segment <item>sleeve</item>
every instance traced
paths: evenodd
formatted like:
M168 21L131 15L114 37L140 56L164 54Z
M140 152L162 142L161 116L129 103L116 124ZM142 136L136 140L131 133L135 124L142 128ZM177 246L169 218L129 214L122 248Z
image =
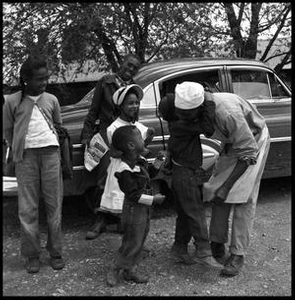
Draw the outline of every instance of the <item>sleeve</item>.
M137 184L135 184L133 173L127 170L123 170L125 171L115 173L115 177L118 179L118 183L121 190L125 195L128 199L130 201L137 203L140 199L142 194L142 190L138 188Z
M6 140L7 141L9 146L13 145L12 144L13 137L14 119L13 110L11 106L11 103L7 100L6 100L3 107L3 136Z
M54 123L60 125L62 124L61 111L59 102L57 98L55 96L54 99L54 103L53 101L54 105L52 114L53 122Z
M229 137L227 142L230 143L238 158L239 159L255 159L257 155L258 150L258 146L255 140L255 138L244 116L241 112L236 112L234 115L230 114L226 119L224 125L228 132Z
M107 138L110 146L112 143L112 136L115 130L114 126L113 125L112 123L107 129Z
M89 140L92 138L93 134L93 130L95 126L95 122L98 118L100 111L103 93L103 78L97 82L91 104L88 113L84 122L84 125L81 134L81 141L85 140Z

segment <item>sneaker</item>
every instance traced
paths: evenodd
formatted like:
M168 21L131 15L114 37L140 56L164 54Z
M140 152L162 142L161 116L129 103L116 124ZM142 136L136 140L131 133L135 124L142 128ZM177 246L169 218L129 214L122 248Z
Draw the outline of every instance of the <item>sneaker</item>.
M146 283L150 280L149 279L147 276L140 274L136 273L133 271L128 270L124 270L123 275L124 280L128 281L132 281L136 283Z
M26 269L28 273L38 273L40 269L40 264L39 257L32 257L34 258L29 258L26 265Z
M171 257L180 262L187 265L191 265L196 263L196 261L186 252L179 251L175 245L173 245L170 252Z
M86 240L91 240L97 238L101 232L102 233L106 228L106 222L101 220L97 221L99 222L95 222L95 223L92 227L86 234Z
M227 261L226 262L223 269L221 270L220 275L229 276L234 276L238 275L240 270L242 267L244 263L244 256L242 255L237 255L231 254Z
M195 257L196 262L200 263L207 266L218 269L222 269L223 267L222 263L221 265L218 261L216 261L214 257L210 255L211 256L199 257Z
M120 269L113 267L111 267L108 272L107 275L107 284L112 287L116 286L119 282L119 273Z
M62 257L60 256L58 257L51 257L50 259L50 263L51 267L55 270L59 270L63 268L64 268L65 264L65 263Z

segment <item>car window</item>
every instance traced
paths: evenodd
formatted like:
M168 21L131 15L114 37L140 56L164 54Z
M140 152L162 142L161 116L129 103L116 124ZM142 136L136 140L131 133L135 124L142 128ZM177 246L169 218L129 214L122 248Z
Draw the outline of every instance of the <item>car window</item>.
M267 72L258 70L231 70L233 93L234 93L246 99L260 98L263 99L270 99L271 95L268 82Z
M274 73L269 72L265 70L237 69L233 69L229 72L231 72L232 83L233 93L237 94L242 97L246 99L262 99L283 98L290 97L287 91L279 81Z
M146 108L155 107L155 99L154 88L153 84L152 84L148 86L146 90L145 88L143 99L141 101L140 107L142 108Z
M161 99L165 94L170 93L174 93L174 92L176 85L185 81L190 81L197 82L203 85L205 90L213 93L216 92L221 92L219 74L218 70L200 70L188 74L175 76L167 80L162 82L159 86L160 90L160 93Z
M289 93L286 90L282 85L274 74L269 73L269 80L271 89L272 97L273 98L286 98L290 97Z

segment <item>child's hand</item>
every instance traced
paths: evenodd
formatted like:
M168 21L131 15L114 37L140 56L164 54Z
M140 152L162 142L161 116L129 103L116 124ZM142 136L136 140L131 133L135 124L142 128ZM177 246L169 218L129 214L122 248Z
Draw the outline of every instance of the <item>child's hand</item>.
M162 204L165 199L165 196L159 193L155 195L154 194L153 203L154 204Z

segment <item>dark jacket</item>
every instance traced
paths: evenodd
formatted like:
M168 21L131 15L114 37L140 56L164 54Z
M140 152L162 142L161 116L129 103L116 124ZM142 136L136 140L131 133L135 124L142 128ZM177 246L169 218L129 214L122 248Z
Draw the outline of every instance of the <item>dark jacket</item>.
M168 144L168 148L171 154L171 158L177 163L189 168L196 169L202 166L202 149L201 145L200 134L204 134L210 136L214 133L213 120L214 120L215 106L214 102L210 101L204 101L204 102L200 119L193 122L189 122L184 120L180 120L174 121L169 124L170 138Z
M105 75L97 82L89 111L84 122L84 125L81 134L81 142L90 141L95 132L94 133L95 125L96 121L99 120L99 131L107 143L106 134L106 129L118 116L116 112L112 97L114 93L120 86L116 79L116 74L111 75ZM133 81L130 83L134 83Z

